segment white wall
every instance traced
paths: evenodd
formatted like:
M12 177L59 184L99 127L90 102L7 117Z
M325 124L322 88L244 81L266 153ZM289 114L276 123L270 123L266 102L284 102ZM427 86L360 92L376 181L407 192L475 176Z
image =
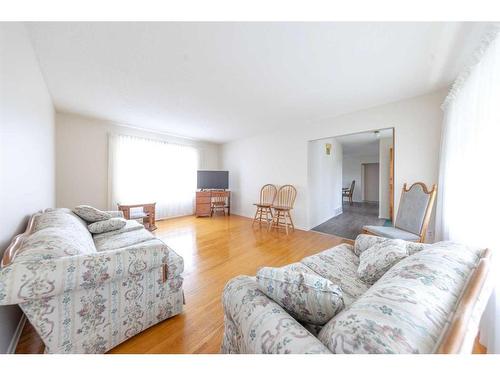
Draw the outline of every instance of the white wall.
M395 192L401 191L404 182L422 181L428 184L436 183L438 178L438 159L442 117L441 104L446 92L441 91L317 122L313 124L304 124L303 129L298 130L274 131L224 144L222 151L222 167L230 171L230 186L233 192L233 213L251 217L255 211L252 203L256 201L260 187L267 182L279 184L290 183L296 186L299 193L293 213L297 227L310 229L308 206L307 158L308 152L307 143L311 140L391 127L395 127ZM399 194L395 194L395 210L399 204Z
M390 149L393 145L393 137L385 137L380 139L379 144L379 190L379 217L382 218L389 219L390 217L390 180Z
M182 138L178 138L162 134L149 132L102 120L90 118L74 114L65 114L57 113L56 118L56 193L57 199L56 203L58 207L73 207L80 204L88 204L103 209L108 209L108 133L115 133L125 134L172 141L177 143L193 145L199 149L201 162L200 169L219 169L219 144L200 142ZM157 173L163 173L160 169Z
M39 210L54 206L55 201L54 170L54 111L50 96L39 68L36 57L23 25L19 23L0 23L0 229L0 256L16 234L24 231L29 216ZM0 353L6 352L17 327L21 314L20 309L16 306L0 306Z
M310 226L314 227L333 217L342 213L342 159L343 157L342 146L338 141L333 138L327 138L325 139L309 142L308 147L308 173ZM332 149L330 155L326 154L325 143L332 143Z
M344 155L343 162L343 187L349 187L354 179L355 185L353 196L353 201L358 202L362 202L365 198L364 199L363 169L362 164L371 163L376 163L380 161L378 155Z

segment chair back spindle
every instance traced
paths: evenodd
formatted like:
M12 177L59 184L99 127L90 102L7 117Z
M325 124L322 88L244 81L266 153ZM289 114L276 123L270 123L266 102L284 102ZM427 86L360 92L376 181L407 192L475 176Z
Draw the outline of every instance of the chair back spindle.
M284 185L279 188L277 195L277 201L276 206L283 207L287 207L291 209L294 207L294 203L297 195L297 191L295 187L291 185Z
M218 191L213 191L211 194L211 200L213 204L219 205L226 204L227 198L227 194L226 192Z
M261 188L260 195L260 204L263 205L272 205L274 202L276 198L277 193L277 189L275 185L271 184L266 184Z

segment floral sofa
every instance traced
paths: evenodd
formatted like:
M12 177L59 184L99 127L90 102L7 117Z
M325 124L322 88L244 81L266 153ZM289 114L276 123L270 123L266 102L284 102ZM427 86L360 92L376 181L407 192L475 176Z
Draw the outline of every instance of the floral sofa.
M183 304L183 259L138 223L131 220L121 229L92 236L83 220L67 209L49 209L32 216L26 232L15 239L4 256L0 270L0 305L18 304L42 339L48 353L103 353L154 324L182 312Z
M443 242L429 245L406 242L408 256L395 264L371 285L361 280L357 272L360 261L360 254L375 243L383 241L379 236L359 235L354 245L344 244L303 259L284 268L315 274L327 279L340 287L343 293L344 308L323 326L298 321L278 303L271 299L258 286L259 277L238 276L227 283L223 293L224 321L224 332L221 353L404 353L471 352L479 321L491 290L491 285L477 278L478 265L482 264L480 274L484 276L485 250L469 248L455 243ZM286 293L285 299L305 306L305 301L296 295ZM479 283L481 293L470 294ZM469 300L465 309L463 303L465 299ZM472 278L475 286L470 288Z

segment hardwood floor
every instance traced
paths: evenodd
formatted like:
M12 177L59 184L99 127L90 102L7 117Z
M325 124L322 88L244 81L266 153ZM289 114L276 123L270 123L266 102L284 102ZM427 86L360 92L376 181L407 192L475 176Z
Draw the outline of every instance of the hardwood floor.
M341 238L321 233L296 230L288 235L283 232L268 232L266 227L259 228L258 224L252 227L252 220L234 215L209 218L184 217L157 222L158 229L154 233L185 259L184 286L186 301L183 313L156 325L111 350L111 353L218 353L223 331L223 315L221 301L222 290L227 281L233 277L242 274L254 275L261 266L280 266L298 261L304 257L348 241ZM40 341L32 328L23 333L16 353L40 353Z
M274 232L269 233L265 227L252 226L252 220L242 217L233 215L229 217L197 218L192 216L156 222L158 227L154 233L183 257L185 262L184 283L186 302L183 313L156 325L116 347L109 353L218 353L223 331L223 315L221 301L222 290L227 281L236 275L243 274L254 275L259 268L266 265L273 266L280 266L298 261L304 257L345 242L351 242L342 238L320 233L296 230L288 235ZM29 353L34 354L43 352L43 344L33 328L27 322L15 353ZM486 353L486 349L476 340L472 353L482 354Z

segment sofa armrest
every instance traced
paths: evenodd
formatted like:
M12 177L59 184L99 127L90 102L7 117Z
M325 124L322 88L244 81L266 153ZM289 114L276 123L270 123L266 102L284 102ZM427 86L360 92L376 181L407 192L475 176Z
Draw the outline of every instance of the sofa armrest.
M255 353L272 353L276 354L285 353L305 354L310 353L332 353L319 340L286 312L283 308L260 291L254 278L247 276L238 276L227 283L224 289L223 296L224 317L226 330L222 348L222 352Z
M72 290L95 288L113 280L141 274L153 268L168 267L171 251L161 240L156 239L119 249L88 254L64 257L39 261L26 261L14 262L7 266L0 269L0 305L17 304L30 300L51 297ZM160 282L170 278L164 270ZM168 273L179 274L182 270L168 270ZM173 266L179 268L178 263Z
M122 211L104 211L107 213L111 215L113 219L114 218L124 218L124 215Z

